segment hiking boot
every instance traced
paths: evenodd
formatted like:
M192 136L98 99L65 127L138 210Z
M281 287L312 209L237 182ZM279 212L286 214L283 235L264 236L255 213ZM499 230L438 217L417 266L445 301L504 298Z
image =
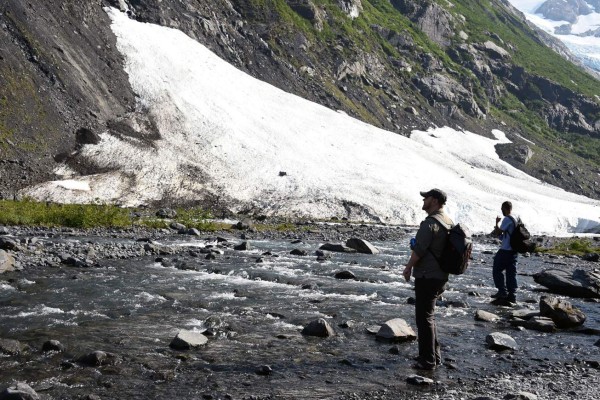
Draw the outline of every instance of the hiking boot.
M512 294L508 294L508 296L506 296L506 300L509 302L514 303L516 303L516 297L514 293L510 293Z
M507 296L506 292L498 291L498 292L490 296L490 297L495 299L506 298Z

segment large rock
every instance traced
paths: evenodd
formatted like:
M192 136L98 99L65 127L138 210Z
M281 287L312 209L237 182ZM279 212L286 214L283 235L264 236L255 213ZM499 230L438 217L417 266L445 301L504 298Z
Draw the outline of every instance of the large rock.
M17 383L5 389L4 391L0 392L0 400L36 400L40 399L39 395L35 391L35 390L25 383L21 382L17 382Z
M518 346L515 340L510 336L506 334L499 332L494 332L489 334L486 338L486 342L490 348L497 351L508 350L517 350Z
M185 330L181 330L171 342L170 347L177 350L187 350L199 347L204 345L208 342L208 338L199 332Z
M24 347L19 341L10 339L4 339L0 338L0 354L15 355L16 355L20 354Z
M75 360L79 363L87 366L96 367L106 365L114 365L117 361L117 357L115 354L102 351L94 351L94 352L80 356Z
M414 331L407 323L404 319L398 318L386 321L379 329L376 335L376 339L380 341L393 342L404 342L408 341L415 340L417 336Z
M556 329L556 325L552 319L538 316L535 316L527 320L516 318L510 321L512 326L518 326L523 327L529 330L533 330L543 332L554 332Z
M497 315L483 310L477 310L475 313L475 320L489 322L495 322L499 320L501 318Z
M4 250L0 250L0 274L7 272L14 271L15 269L15 261L14 257L5 251Z
M351 238L346 241L346 246L355 250L360 253L367 254L378 254L379 250L369 242L367 240L356 238Z
M457 105L468 114L477 118L484 118L485 114L475 101L473 95L467 89L454 79L441 73L436 73L428 76L414 78L413 81L421 93L421 94L435 103L437 102L442 103L450 102Z
M320 318L311 322L306 326L304 328L301 333L306 336L327 337L334 336L335 332L329 323L323 318Z
M543 296L540 300L540 311L541 315L552 319L558 328L569 328L581 325L585 322L586 318L585 314L580 310L572 305L570 302L550 296Z
M356 250L346 246L339 244L326 243L319 247L320 250L336 252L350 253L354 253L357 251Z
M574 297L585 298L600 298L600 272L587 271L580 269L576 269L573 273L557 269L549 269L533 275L535 282L548 288L553 293Z
M567 21L574 24L578 19L578 16L590 14L592 10L586 2L585 0L547 0L540 5L535 11L536 14L542 14L547 19L555 21Z

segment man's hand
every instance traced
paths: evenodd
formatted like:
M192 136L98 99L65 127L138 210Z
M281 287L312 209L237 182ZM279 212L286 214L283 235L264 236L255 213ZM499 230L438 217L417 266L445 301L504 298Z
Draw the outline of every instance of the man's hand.
M412 267L411 267L408 265L406 265L404 271L403 270L403 275L406 281L409 282L410 280L411 275L412 271Z
M496 225L500 222L502 218L498 216L496 218Z

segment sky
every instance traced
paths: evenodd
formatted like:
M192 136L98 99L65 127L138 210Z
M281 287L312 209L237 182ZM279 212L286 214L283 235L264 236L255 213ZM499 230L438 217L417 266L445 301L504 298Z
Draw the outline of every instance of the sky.
M38 199L71 203L106 202L135 206L163 198L196 199L200 193L211 192L234 203L233 212L252 208L260 214L321 219L348 217L352 220L415 225L425 217L419 192L436 187L448 193L446 210L451 217L476 232L491 232L504 200L512 200L515 214L520 216L532 232L560 235L600 228L600 203L543 183L500 160L493 146L509 141L501 131L489 132L496 138L490 139L469 132L440 127L413 131L410 138L377 128L333 110L288 93L248 75L222 60L204 46L177 30L132 20L115 9L107 9L132 87L138 96L139 107L153 115L161 136L152 149L102 133L100 144L83 146L82 154L109 172L97 175L79 176L64 165L56 169L57 179L26 189L23 193ZM348 203L352 205L350 215L346 213Z
M578 57L587 65L595 70L600 71L600 37L589 36L585 37L576 36L587 31L600 28L600 10L595 10L590 14L583 16L579 16L576 22L572 26L571 35L558 35L553 32L555 28L565 24L570 24L566 21L554 21L546 19L540 14L536 14L537 10L546 0L508 0L512 5L524 14L526 18L541 29L549 33L563 42L569 49L574 54Z

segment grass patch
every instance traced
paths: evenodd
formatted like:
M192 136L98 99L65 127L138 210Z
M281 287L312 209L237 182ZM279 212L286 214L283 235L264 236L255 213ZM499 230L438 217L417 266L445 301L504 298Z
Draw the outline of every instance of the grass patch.
M554 247L546 248L538 248L537 251L541 253L551 254L558 255L574 255L581 256L590 253L600 253L600 248L598 243L590 239L584 238L572 238L561 242Z
M174 221L184 225L188 228L194 228L204 231L211 231L230 228L228 226L210 221L211 214L205 210L198 208L178 209L176 218L172 220L159 219L154 216L140 216L131 209L123 208L114 205L96 204L62 204L39 202L28 200L20 201L0 200L0 224L4 225L83 228L111 227L124 228L135 226L141 226L158 229L168 228L169 224Z

